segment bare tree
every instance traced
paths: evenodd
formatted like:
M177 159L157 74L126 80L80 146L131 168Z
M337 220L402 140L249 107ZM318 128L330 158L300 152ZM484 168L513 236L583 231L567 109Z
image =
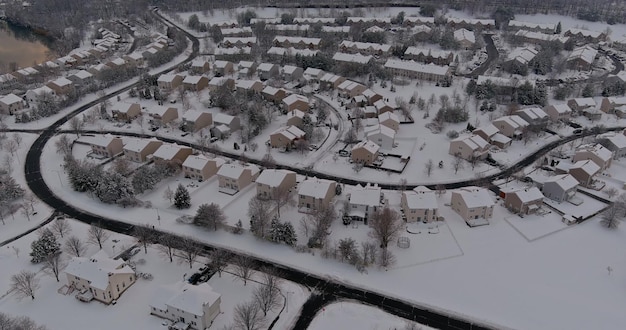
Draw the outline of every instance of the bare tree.
M107 241L110 237L110 233L101 227L101 224L91 224L91 225L88 231L88 238L87 242L91 244L96 244L98 245L101 250L102 248L102 244Z
M174 196L174 191L168 186L164 191L163 198L169 200L170 203L172 203L172 200Z
M326 237L330 234L329 230L332 223L337 217L335 209L331 206L322 206L308 216L308 221L312 224L313 232L312 237L317 239L320 243L324 241Z
M305 154L309 152L310 151L309 147L309 143L307 140L303 139L297 139L294 144L295 150L296 150L302 154Z
M10 155L6 155L3 162L4 168L8 174L11 174L13 170L13 159Z
M280 278L272 274L269 269L264 269L262 275L261 285L256 288L253 294L255 302L259 305L265 316L267 316L268 312L276 308L280 305L280 290L281 282Z
M193 264L197 259L199 255L202 250L200 246L190 237L184 237L179 240L178 247L179 255L178 255L181 260L181 262L185 262L189 264L190 270L193 266Z
M136 225L133 230L133 234L132 234L138 242L139 243L144 247L144 253L147 254L147 248L148 244L150 244L154 238L154 230L150 229L148 225Z
M20 299L24 298L29 297L34 300L35 298L34 294L36 290L38 290L40 286L39 284L39 280L36 276L36 273L24 270L19 273L11 276L11 289L16 295Z
M274 188L271 193L270 198L274 203L276 207L278 217L280 217L280 207L292 204L294 195L294 190L290 189L286 187L279 186Z
M51 228L52 232L59 235L62 238L67 234L71 232L71 226L67 220L63 218L58 218L52 223Z
M433 169L434 164L432 159L429 159L427 163L425 165L425 169L428 177L430 177Z
M445 185L441 184L437 184L439 185L436 185L436 192L439 197L443 196L445 194L446 190Z
M234 310L234 324L236 329L245 330L260 330L266 328L266 321L258 304L254 301L250 301L245 303L237 304Z
M605 227L609 229L616 229L619 225L621 220L618 215L619 211L619 210L614 204L608 207L601 215L601 219L600 223Z
M361 258L364 265L367 266L376 262L376 252L377 248L375 243L371 242L361 242Z
M234 260L234 274L240 278L244 283L244 287L247 283L247 281L251 278L254 273L253 267L254 265L254 260L246 256L238 255Z
M6 142L5 140L4 146L9 153L14 157L15 157L15 153L18 149L18 144L13 140L7 140Z
M71 155L72 151L72 142L67 135L62 135L55 141L56 152L65 156L67 156Z
M194 224L202 226L210 229L215 231L226 224L226 217L218 204L215 203L207 204L206 203L199 206L193 220Z
M396 238L401 233L404 228L404 224L399 220L399 216L397 212L387 207L374 213L369 223L371 228L369 235L378 241L381 248L387 248L390 241Z
M30 217L31 213L30 208L29 208L27 203L24 203L20 205L21 209L21 214L27 217L27 219L29 222L31 218Z
M63 250L70 255L77 257L80 257L86 252L87 248L83 242L76 236L69 236L64 244L63 249Z
M30 207L31 211L31 212L35 212L34 207L38 202L39 201L35 195L29 192L24 194L23 199L28 206Z
M173 261L174 254L177 244L178 239L168 234L164 234L159 236L157 240L159 244L156 245L156 248L162 256L168 258L170 262L174 262Z
M353 127L352 127L345 133L344 138L344 142L347 144L353 144L357 142L358 142L358 137L356 129Z
M113 165L113 170L118 173L125 175L128 175L131 171L131 164L129 160L125 157L119 157L114 160Z
M66 265L61 255L61 251L47 256L44 261L44 268L43 268L45 272L54 276L57 282L59 282L59 276L60 272L64 269Z
M71 129L77 136L77 138L80 137L80 132L84 126L84 122L79 118L76 116L75 116L70 119L69 124Z
M453 164L453 169L455 170L455 174L457 174L458 170L463 169L463 159L462 159L460 154L456 153L454 159L452 166Z
M249 201L248 215L250 218L251 225L250 226L251 230L256 236L261 237L265 237L268 228L271 221L272 216L271 211L271 202L267 200L262 199L255 196Z
M22 140L23 140L21 135L18 133L14 133L12 139L13 137L13 139L19 148L21 145Z
M384 268L388 268L392 266L396 263L396 258L390 250L386 248L384 248L379 250L378 263L380 267Z
M47 328L43 325L37 325L33 320L26 316L14 317L9 316L11 315L5 314L0 312L0 329L3 330L46 330Z
M221 277L222 273L228 265L228 261L234 256L230 252L223 250L219 249L215 249L210 252L209 257L211 261L211 267L217 272L219 277Z
M618 194L618 190L613 187L610 188L605 191L605 192L610 200Z

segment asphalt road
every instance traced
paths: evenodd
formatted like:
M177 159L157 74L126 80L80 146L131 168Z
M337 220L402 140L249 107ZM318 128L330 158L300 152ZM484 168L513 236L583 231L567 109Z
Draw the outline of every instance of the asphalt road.
M486 61L476 69L472 72L465 76L472 78L476 78L480 75L482 75L488 70L494 60L495 61L499 56L499 53L492 39L492 35L488 34L483 34L482 36L485 42L486 49L488 57Z

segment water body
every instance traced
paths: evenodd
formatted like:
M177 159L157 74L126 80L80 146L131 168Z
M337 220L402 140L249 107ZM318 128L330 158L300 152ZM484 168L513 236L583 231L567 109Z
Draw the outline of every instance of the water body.
M13 62L19 67L26 67L31 66L35 63L41 63L47 61L49 56L52 54L48 45L53 41L48 38L38 35L27 29L10 24L4 21L0 21L0 71L9 71Z

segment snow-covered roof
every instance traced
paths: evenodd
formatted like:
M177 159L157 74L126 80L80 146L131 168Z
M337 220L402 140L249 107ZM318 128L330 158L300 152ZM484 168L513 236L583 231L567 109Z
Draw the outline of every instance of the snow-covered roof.
M235 44L239 43L244 44L256 44L258 38L254 37L227 37L222 40L222 43L226 43Z
M277 24L281 22L283 20L280 18L253 18L250 20L250 24L256 24L262 22L263 22L267 24Z
M562 174L560 175L556 175L552 177L551 177L544 181L544 185L548 183L554 183L561 187L562 189L566 191L574 188L578 186L579 182L570 174Z
M166 114L166 112L170 110L171 109L178 114L178 109L173 107L160 106L156 105L158 106L153 106L148 109L148 112L152 115L158 116L161 117Z
M302 49L298 49L291 47L287 48L279 47L271 47L267 52L267 54L277 55L281 56L285 55L292 56L300 55L299 56L307 57L316 55L319 51L320 50Z
M562 103L560 104L553 104L551 105L557 113L562 114L570 113L572 111L570 107L566 103Z
M360 86L364 86L363 85L357 82L355 82L351 80L345 80L337 86L337 89L347 91L351 91ZM321 80L324 80L328 75L327 73Z
M507 192L507 196L509 194L513 194L517 195L521 202L524 203L532 202L534 201L543 199L544 197L540 190L536 187L532 187L530 188L526 188L513 191L509 192Z
M117 57L119 58L116 58L110 61L110 63L112 63L118 66L121 66L126 64L126 61L124 59Z
M596 105L596 103L594 99L590 97L586 98L575 98L571 100L579 107L595 107Z
M467 41L473 44L474 43L476 42L475 37L474 31L470 31L464 28L456 30L453 34L456 41Z
M574 35L580 35L584 37L597 38L601 36L602 32L593 31L576 28L570 28L564 33L568 34L567 33Z
M175 295L165 303L167 305L172 307L194 315L200 316L204 315L204 305L208 304L210 306L217 302L220 299L221 295L213 290L209 284L203 283L197 285L193 285L186 283L183 288L182 291Z
M592 153L598 157L600 159L606 162L608 162L613 156L612 152L611 151L600 144L595 144L593 145L589 144L585 144L587 145L583 145L579 146L576 150L576 153L581 152L588 152Z
M330 24L334 24L335 22L335 18L329 17L297 17L293 19L293 22L299 24L306 23L311 24L315 23Z
M410 30L412 34L422 33L429 33L433 30L428 26L424 25L419 25L414 27Z
M320 81L325 82L334 83L338 80L342 78L341 76L330 73L325 73L320 79ZM337 87L341 88L342 84L344 83L347 81L345 81Z
M445 17L447 23L465 24L472 25L495 25L495 20L491 19L483 19L463 18L449 17Z
M593 63L595 58L598 53L598 50L588 45L586 45L577 48L573 50L571 54L568 56L567 61L578 59L590 64Z
M497 119L492 122L495 123L502 122L506 123L514 129L520 129L529 126L529 123L517 115L512 115L508 116L504 116Z
M510 20L508 24L509 27L520 28L524 28L535 29L544 30L555 31L556 29L556 24L552 23L536 23L514 20Z
M407 22L413 23L430 24L434 24L434 17L430 17L412 16L406 16L408 17L404 17L404 21Z
M236 83L236 87L248 90L252 88L255 84L262 84L261 81L257 80L237 80Z
M157 142L161 144L163 143L155 138L149 139L145 139L133 138L131 139L125 139L124 150L127 150L133 152L140 152L144 150L151 142Z
M626 97L622 96L623 97L606 97L605 99L613 105L613 106L617 106L626 105Z
M134 105L139 106L139 104L135 103L118 103L112 107L112 111L113 111L121 113L128 113L128 112Z
M81 70L74 74L72 74L76 77L80 79L88 79L94 76L86 70Z
M381 197L381 188L376 185L372 186L368 185L365 187L356 186L350 194L349 204L354 205L379 206Z
M308 98L302 95L296 94L291 94L283 99L282 102L287 105L289 105L293 104L298 101L304 102L308 104L309 101Z
M388 59L383 67L388 68L397 69L416 72L420 72L429 73L442 76L447 75L450 71L449 66L439 66L431 63L427 64L424 64L413 61L405 61L393 59Z
M344 40L340 43L340 47L344 47L357 50L358 51L371 50L385 52L389 52L391 45L365 42L356 42L345 40Z
M178 77L180 77L180 75L176 74L163 74L158 77L157 82L171 83L172 82Z
M350 29L350 26L322 26L321 30L322 32L331 33L349 33Z
M491 123L487 124L476 129L481 131L490 137L494 135L499 133L499 131L497 127Z
M257 67L257 71L262 72L268 72L273 69L277 67L277 65L276 64L264 62L265 63L260 63Z
M336 61L349 62L361 64L366 64L370 62L372 58L372 56L366 56L358 54L350 54L338 52L334 54L333 59L334 60Z
M472 186L461 188L453 192L459 194L464 201L468 208L483 207L489 207L495 205L492 198L487 190L483 188Z
M496 134L490 137L491 141L503 144L507 144L511 142L512 141L511 138L508 137L500 133L496 133Z
M570 171L574 169L580 169L582 170L590 176L592 176L600 172L601 167L591 160L582 160L575 163L570 167Z
M252 61L240 61L238 64L238 68L241 69L245 68L249 68L253 67L255 63Z
M319 76L324 73L324 71L320 69L311 67L307 67L303 73L304 75L315 76Z
M10 93L0 98L0 102L1 102L6 105L11 105L16 103L23 102L22 98L14 94Z
M60 77L55 80L54 80L50 82L60 87L69 86L70 86L74 83L72 81L64 77Z
M109 274L134 274L134 271L120 259L116 260L109 257L104 250L101 250L89 258L83 257L76 257L71 260L65 270L65 272L76 277L86 280L90 282L90 286L100 290L106 290L109 284Z
M235 47L229 48L217 47L214 52L214 55L234 55L247 54L251 54L251 47L244 46L246 47L239 47L241 48Z
M233 121L235 118L236 117L226 114L222 113L218 113L213 115L213 122L214 122L216 126L220 124L224 124L225 125L230 126Z
M626 136L620 133L610 132L606 133L598 136L598 138L607 140L614 146L619 149L626 149Z
M280 186L287 176L288 175L295 172L287 170L281 169L267 169L262 171L258 178L256 180L256 184L263 184L272 187L276 187Z
M208 83L209 86L222 86L226 84L227 82L231 81L231 78L225 77L213 77Z
M535 48L529 47L517 47L511 51L507 57L506 61L512 61L514 60L522 64L527 64L534 59L538 52Z
M194 76L190 75L186 77L185 77L183 81L184 84L190 84L195 85L199 83L202 78L206 78L202 76Z
M288 120L291 118L295 117L300 118L304 118L305 114L304 112L297 109L294 109L287 114Z
M202 170L210 160L210 159L205 156L201 155L189 155L185 160L182 165L184 167L195 169Z
M295 44L300 43L308 44L319 45L321 41L321 38L315 38L301 37L293 36L295 37L287 36L275 36L273 40L273 42L283 43L288 42L291 44Z
M452 141L462 141L469 147L473 150L477 150L486 148L490 144L481 137L477 135L467 135L469 136L465 136L457 138Z
M387 120L391 120L398 123L400 122L399 117L394 113L390 111L388 111L383 113L378 116L379 122L383 122Z
M126 55L127 57L133 60L139 60L143 59L143 55L140 53L136 51L130 54Z
M28 91L40 96L44 94L44 93L49 94L54 94L54 91L50 88L49 87L44 85L38 88L30 90Z
M94 65L89 68L90 69L92 69L98 72L109 69L109 67L104 64L101 63L101 64Z
M335 182L330 180L314 178L310 178L300 183L298 193L300 195L306 196L310 196L316 198L324 198L331 187Z
M284 74L289 74L289 75L294 73L295 71L299 69L300 68L292 65L286 65L284 66L283 66L282 70Z
M246 168L242 165L234 163L230 163L232 164L225 164L221 166L217 173L218 176L235 179L239 179L243 173Z
M352 146L352 151L362 148L372 154L376 154L380 148L380 146L373 142L369 140L364 140Z
M411 55L416 56L421 55L426 56L430 56L434 58L439 58L443 59L447 58L452 55L453 55L453 52L449 51L428 49L412 46L411 46L406 49L404 55Z
M84 136L79 139L80 141L88 144L91 145L103 147L108 147L112 141L116 139L120 139L120 137L116 137L109 134L104 135Z
M537 107L529 107L531 108L526 108L516 111L516 115L518 113L522 113L529 117L532 120L540 120L548 117L548 115L541 109Z
M310 27L310 25L306 24L298 25L300 24L266 24L265 28L266 30L283 31L308 31Z
M293 141L293 140L304 137L306 133L297 127L293 125L291 125L287 127L281 127L276 130L269 135L282 134L286 138Z
M232 64L231 62L222 60L216 60L214 63L214 67L217 68L225 68L227 65Z
M154 152L153 157L162 159L167 160L171 160L180 150L185 149L189 149L189 147L182 146L175 144L163 144Z
M241 34L252 33L252 31L251 27L240 27L236 28L223 28L221 29L222 35L226 36L227 35Z
M561 35L555 34L547 34L539 32L530 31L524 30L520 30L515 33L515 36L529 39L539 41L557 41L563 43L567 42L570 38Z
M376 135L382 135L392 139L396 138L395 137L396 132L392 129L384 125L375 125L373 126L368 128L364 130L366 138L367 137L368 138L372 137Z
M434 192L423 186L418 186L412 191L407 191L403 192L409 209L434 209L438 208L437 200Z
M183 114L182 119L185 121L194 122L204 115L211 115L211 113L210 113L192 109L187 111Z
M389 23L391 22L391 18L385 17L348 17L347 20L348 23L359 23L372 22L377 23L375 22L385 23Z

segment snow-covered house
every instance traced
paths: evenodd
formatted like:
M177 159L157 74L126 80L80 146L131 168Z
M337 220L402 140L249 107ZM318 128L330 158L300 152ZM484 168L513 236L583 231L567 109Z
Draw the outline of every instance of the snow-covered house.
M72 81L64 77L60 77L47 83L46 86L53 90L54 90L57 95L65 95L70 93L74 89L74 85Z
M593 183L595 175L601 172L601 167L591 160L581 160L576 162L569 168L569 172L577 181L578 179L579 184L585 187L589 187Z
M366 165L370 165L377 160L379 153L380 146L377 144L369 140L364 140L354 145L351 150L351 158L353 162L358 163L362 163Z
M55 91L47 86L46 87L45 85L38 88L32 89L27 91L26 95L26 99L29 104L33 105L37 104L37 101L42 97L44 97L44 95L48 95L54 97L57 95Z
M221 295L213 290L209 284L205 283L194 285L184 282L180 282L175 285L169 286L163 286L157 289L150 300L150 314L172 321L174 324L171 329L189 329L204 330L209 328L215 319L221 312Z
M164 164L173 164L182 165L185 161L193 152L192 148L175 144L163 144L152 154L152 158L155 164L159 165Z
M506 192L504 200L504 203L507 208L515 213L520 214L528 214L536 212L540 208L543 203L543 199L544 197L539 188L535 187L529 188L524 188Z
M431 63L438 65L449 65L453 62L454 58L454 53L450 51L443 51L430 49L420 48L414 46L410 46L405 50L403 59L408 60L412 60L426 64Z
M127 66L127 62L123 59L118 57L119 58L115 58L105 63L105 65L106 65L113 69L121 69L126 67Z
M118 121L125 122L129 122L133 120L141 115L141 108L140 104L136 103L118 103L111 108L112 118Z
M209 126L213 123L212 117L212 113L196 110L187 110L182 117L182 129L187 132L196 132L199 130Z
M256 180L256 187L257 197L268 199L274 197L274 196L279 197L289 191L297 185L296 177L296 173L290 170L278 169L267 169L262 171Z
M409 16L408 17L404 17L403 24L403 25L411 27L423 25L428 26L435 26L434 17Z
M567 105L574 111L581 113L585 110L589 109L593 109L596 107L596 103L594 99L590 97L586 97L588 98L576 98L568 100Z
M451 208L456 212L468 223L472 220L482 218L486 220L492 217L493 214L494 202L488 191L484 188L472 186L461 188L453 191L451 199Z
M613 152L614 158L615 159L621 158L626 156L626 137L622 134L614 132L610 132L598 136L599 143L607 149Z
M84 86L90 83L95 79L93 75L89 72L85 70L81 70L69 76L68 75L68 79L73 82L76 86Z
M280 72L280 67L276 64L270 63L264 62L266 63L260 63L257 68L257 73L260 79L263 80L267 80L272 78L279 77L278 76Z
M385 100L381 99L377 101L372 105L376 108L377 113L379 116L387 112L393 112L394 110L394 108L390 105Z
M562 120L564 121L567 120L571 117L572 109L566 103L562 103L560 104L552 104L545 107L543 108L544 112L548 114L553 121Z
M196 91L200 91L207 87L209 82L209 81L208 77L203 76L199 76L189 75L184 78L182 83L183 85L185 90Z
M351 217L352 220L364 221L367 225L368 219L380 209L383 202L384 196L380 187L376 184L372 185L368 184L364 187L358 185L350 192L349 203L349 210L347 215Z
M88 299L92 298L107 304L118 299L125 290L135 283L136 279L135 272L121 259L113 259L108 256L104 250L101 250L89 258L83 257L75 257L70 261L65 269L65 273L67 277L68 286L79 291L79 296Z
M530 47L517 47L510 52L504 62L506 64L514 64L520 66L527 67L529 63L533 60L538 53L537 49Z
M40 72L34 68L30 67L20 69L12 73L11 74L19 81L23 83L29 83L33 81L39 74Z
M439 82L445 79L451 74L451 70L449 66L441 66L430 63L431 64L424 64L413 61L405 61L393 59L388 59L384 65L384 67L391 75L403 77L410 79L415 79Z
M171 91L177 88L181 85L185 77L181 75L177 74L161 74L157 80L157 85L161 91Z
M147 111L150 117L150 123L155 126L163 126L168 124L174 120L178 118L178 110L176 107L158 106L159 105L150 107Z
M286 121L287 126L294 126L301 127L305 114L305 112L296 109L291 111L287 113L287 123Z
M544 45L550 42L555 42L563 45L568 42L570 38L559 34L547 33L549 34L544 33L525 30L519 30L514 35L517 39L523 42L530 43L536 45Z
M256 180L260 173L259 168L254 165L248 164L249 165L231 164L223 164L217 172L219 184L219 191L228 194L233 195L235 194Z
M228 136L234 132L240 129L240 121L239 117L235 116L228 115L223 113L218 113L213 116L213 127L210 131L212 137L223 138Z
M435 192L423 186L419 186L411 191L403 191L401 199L401 205L404 218L406 222L422 222L426 223L438 220L438 206L437 199L435 195Z
M615 113L615 108L626 106L626 97L604 97L601 102L600 109L602 111L606 113Z
M468 135L459 137L451 141L449 147L449 154L470 161L476 159L485 159L488 155L490 146L488 142L478 135Z
M523 119L530 124L538 124L547 122L549 120L549 116L546 112L541 109L537 107L531 107L527 108L521 109L515 111L514 115L518 115Z
M292 48L271 47L266 53L275 59L275 60L279 60L285 57L296 57L294 56L309 57L314 56L319 53L319 50L302 49Z
M600 144L586 144L578 147L572 159L573 162L577 162L583 160L591 160L599 166L602 171L610 167L613 157L613 152Z
M289 112L296 109L307 113L310 109L309 101L307 97L302 95L296 94L292 94L282 99L283 109L284 112Z
M382 125L374 125L370 127L367 127L364 131L366 139L371 141L379 145L381 149L390 150L394 147L395 143L395 138L396 132L392 129L386 126Z
M545 33L554 34L556 30L556 24L552 23L536 23L514 20L510 20L507 25L507 29L515 31L522 29L537 32L541 32Z
M310 178L299 184L298 195L298 207L300 212L310 212L329 207L332 200L335 196L336 192L336 182L329 180L314 178Z
M146 161L148 157L154 153L163 143L163 142L156 139L143 139L135 138L130 140L126 139L126 143L123 148L124 155L128 160L141 163Z
M575 48L568 57L566 61L567 63L567 67L573 70L586 71L591 70L594 61L598 53L598 50L588 45Z
M303 69L300 67L295 66L291 65L284 65L282 69L282 76L283 80L288 81L295 81L303 77Z
M476 38L474 32L468 30L464 28L460 28L462 29L455 30L453 34L454 38L459 44L462 48L467 50L468 49L472 47L473 47L476 42Z
M339 46L340 51L346 53L359 53L364 55L385 56L390 55L391 45L374 43L364 42L356 42L345 40L343 40Z
M317 81L326 73L322 70L317 68L307 67L303 73L303 76L308 80Z
M262 91L262 96L266 99L275 103L280 103L286 96L287 98L288 93L285 89L281 88L277 88L270 86L266 86Z
M579 183L576 178L569 174L560 174L549 178L544 182L541 188L544 196L555 201L560 202L566 201L575 195Z
M222 35L226 37L241 37L252 36L253 32L251 27L245 26L245 27L223 28L221 30Z
M340 64L345 63L365 65L369 64L372 60L374 58L370 55L352 54L346 53L338 52L334 54L332 58L336 63Z
M474 130L472 133L479 136L489 143L498 147L504 149L508 147L512 144L512 140L508 137L499 132L499 130L491 123L480 127Z
M282 148L291 149L296 141L305 138L305 132L295 126L285 126L279 128L270 134L270 144L272 148Z
M521 137L524 132L524 129L529 126L529 123L517 115L512 115L508 116L504 116L496 119L492 121L492 124L497 127L500 132L504 135L510 138L517 138Z
M252 92L256 94L261 93L264 88L264 86L262 82L258 80L237 80L235 83L235 87L238 92Z
M233 78L227 77L222 77L214 76L208 83L208 89L210 92L214 92L220 89L221 88L225 88L231 91L235 89L235 81Z
M110 69L109 67L101 63L101 64L94 65L89 67L87 70L89 72L94 75L94 76L99 78L105 71Z
M447 16L442 18L446 20L446 25L452 28L463 28L474 29L487 30L495 28L495 19L485 19L463 18L459 18Z
M191 71L195 74L203 74L209 71L210 69L210 64L207 60L197 59L191 62Z
M210 178L217 173L219 169L225 162L225 160L221 158L208 158L202 155L189 155L182 164L182 169L185 177L188 178L195 179L200 181L204 181Z
M227 37L222 40L221 45L222 47L227 48L231 48L236 47L234 48L252 47L257 44L257 38L255 37Z
M361 94L368 88L366 86L357 82L350 80L345 80L337 85L336 88L339 94L347 98L350 98ZM326 76L322 78L323 80Z
M112 157L123 152L123 140L119 137L115 137L111 135L107 134L108 135L98 135L91 137L85 137L81 138L81 141L87 143L91 148L91 153L101 157Z
M130 54L124 56L123 58L130 66L135 67L142 67L144 63L144 56L139 52L137 51Z
M367 88L361 94L365 97L366 97L368 105L374 105L377 101L382 99L382 95L376 92L371 89Z
M593 31L576 28L571 28L563 33L564 36L574 38L582 41L586 41L588 43L597 43L602 41L606 41L606 37L607 37L606 33L602 32Z
M251 77L252 75L256 70L256 63L252 61L239 61L238 66L237 64L238 75L239 79L242 79Z
M234 73L234 65L232 62L228 61L220 60L216 60L213 65L215 75L218 76L226 76Z
M347 24L350 25L359 24L363 24L365 23L369 25L373 25L379 27L387 26L387 25L391 24L391 18L387 17L377 16L379 17L364 17L356 16L354 17L348 17L347 20Z
M399 118L396 114L391 111L387 111L378 115L378 120L380 125L386 126L392 129L397 132L399 130L399 126L400 122Z
M276 36L273 40L272 44L276 47L286 48L307 49L312 49L310 50L318 49L321 43L321 38L315 38L299 37L295 36L293 37L287 36Z
M11 93L4 96L0 97L0 112L7 114L12 115L21 110L25 108L24 100L18 96Z

